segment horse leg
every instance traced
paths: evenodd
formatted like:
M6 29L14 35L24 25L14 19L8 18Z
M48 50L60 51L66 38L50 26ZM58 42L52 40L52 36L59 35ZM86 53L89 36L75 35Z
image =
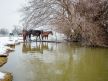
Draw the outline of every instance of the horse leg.
M43 37L42 35L42 39L43 41Z
M47 39L48 41L48 37L47 35Z
M25 44L26 37L27 36L23 36L23 41Z
M46 37L45 35L45 39L46 41Z
M24 36L23 38L23 42L25 42Z
M27 43L27 37L26 35L25 40Z
M36 37L36 43L37 41L37 35Z
M31 41L31 33L29 36L29 41Z
M22 41L25 43L25 40Z
M40 42L41 40L40 35L39 37Z

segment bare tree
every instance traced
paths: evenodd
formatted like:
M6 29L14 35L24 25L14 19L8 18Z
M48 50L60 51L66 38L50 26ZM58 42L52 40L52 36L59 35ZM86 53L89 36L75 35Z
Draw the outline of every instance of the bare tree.
M23 12L25 16L24 18L25 22L25 28L29 29L32 28L39 27L39 26L48 24L52 25L53 29L59 32L64 33L67 37L68 38L73 37L71 38L78 42L78 38L80 37L80 42L85 42L82 44L93 46L104 46L108 45L108 10L108 0L30 0L29 4L22 9Z
M21 10L24 12L25 18L24 16L25 23L25 27L28 29L38 27L38 26L46 24L46 23L49 19L51 17L52 9L52 3L54 3L54 0L31 0L28 5L28 6L25 7Z
M80 18L82 18L81 23L80 25L82 30L81 34L84 39L84 41L86 45L97 46L104 46L108 45L108 40L107 42L108 38L107 28L108 14L108 1L106 0L81 0L74 6L76 6L75 8L76 12L80 14Z
M20 26L14 25L14 30L13 28L12 33L17 35L23 31L18 27Z

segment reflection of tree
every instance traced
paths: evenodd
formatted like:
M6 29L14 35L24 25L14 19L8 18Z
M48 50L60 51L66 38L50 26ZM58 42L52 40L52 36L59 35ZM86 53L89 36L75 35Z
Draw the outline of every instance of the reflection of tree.
M98 77L99 78L102 80L108 80L106 77L106 76L108 73L108 72L106 73L104 72L108 70L105 63L108 63L108 62L105 62L106 57L104 56L107 56L103 54L108 54L104 51L106 50L102 50L98 49L99 50L92 48L94 49L86 48L74 48L69 50L69 47L67 50L68 52L66 53L69 53L69 60L66 60L68 61L64 64L64 68L60 65L56 68L62 68L63 72L62 76L63 76L62 80L60 81L73 81L71 80L78 81L97 81Z
M35 53L36 52L43 53L44 50L50 50L50 49L47 42L43 43L42 41L42 43L38 43L36 42L34 46L34 43L32 47L32 43L23 43L22 52L27 53L27 52L31 52ZM51 50L53 49L52 47Z
M72 44L70 45L66 43L66 45L64 45L58 44L55 52L55 50L54 50L50 52L49 50L47 54L38 55L40 56L35 58L34 57L28 60L28 58L26 58L27 60L26 64L24 64L24 70L27 70L24 72L32 72L32 76L33 75L31 79L33 79L30 81L108 81L107 74L108 76L108 57L107 53L108 51L106 49L92 48L85 48L72 45ZM50 61L51 62L46 62L45 63L46 59L43 58L51 58L47 60ZM46 56L49 54L51 56ZM50 60L54 59L53 60L53 61ZM101 80L96 80L99 79ZM41 44L42 46L42 43ZM45 46L45 43L44 44ZM73 47L70 47L71 46ZM50 54L51 53L53 54Z

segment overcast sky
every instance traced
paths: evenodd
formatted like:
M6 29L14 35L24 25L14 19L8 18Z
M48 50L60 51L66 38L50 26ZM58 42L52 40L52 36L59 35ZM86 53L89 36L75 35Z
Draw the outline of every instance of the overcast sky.
M8 28L10 32L11 29L13 29L13 25L18 25L22 23L20 22L19 24L19 22L21 19L20 15L21 17L21 13L18 12L19 9L23 6L24 6L24 5L27 0L0 0L0 28L4 27L2 28Z

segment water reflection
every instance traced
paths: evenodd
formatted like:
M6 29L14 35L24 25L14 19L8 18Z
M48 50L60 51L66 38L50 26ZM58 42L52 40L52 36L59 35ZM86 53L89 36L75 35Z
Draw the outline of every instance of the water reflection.
M32 77L32 80L30 81L108 81L107 74L108 76L108 54L107 56L108 51L107 49L97 48L85 48L77 46L73 44L60 44L62 45L57 45L55 51L53 50L51 55L51 52L44 52L44 54L42 55L37 54L35 59L35 57L31 59L30 59L26 62L25 63L26 67L24 68L29 67L25 70L29 69L28 70L32 69L32 72L29 72L34 76L29 77L30 78Z
M14 80L12 81L108 81L108 49L100 48L87 48L81 47L77 45L71 44L65 43L67 44L60 43L62 44L49 44L51 43L46 44L38 43L39 44L33 43L27 43L19 46L16 46L16 50L13 55L11 54L8 59L9 60L7 64L0 69L1 70L9 70L9 72L13 72L14 78ZM40 49L44 50L41 52L44 54L41 54ZM33 54L30 53L33 52ZM36 50L38 49L38 51ZM37 47L38 45L38 48ZM28 54L25 54L26 53Z
M22 50L23 53L31 53L29 52L34 53L38 52L36 53L42 53L43 55L43 51L47 50L48 51L53 51L53 46L47 42L35 42L31 43L23 43Z

